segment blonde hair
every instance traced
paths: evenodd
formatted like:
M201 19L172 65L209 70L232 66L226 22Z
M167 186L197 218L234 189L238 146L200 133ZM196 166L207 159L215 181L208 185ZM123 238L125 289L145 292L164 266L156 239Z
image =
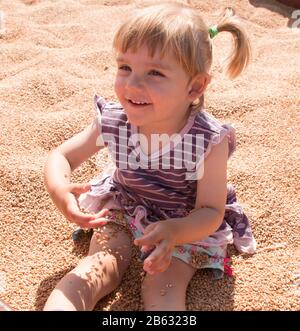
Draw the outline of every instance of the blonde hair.
M222 18L216 26L219 33L222 32L230 32L234 38L234 48L229 58L226 71L229 78L233 79L240 75L248 65L250 61L251 55L251 47L249 39L245 30L243 26L235 14L234 10L231 8L226 8Z
M158 4L152 4L135 10L120 27L115 36L113 43L113 48L117 51L124 53L130 48L135 52L142 46L146 45L152 58L158 49L161 53L161 57L170 52L190 77L191 79L200 73L209 73L212 63L212 45L209 33L209 29L198 12L189 5L181 2L173 2L165 1ZM243 28L231 9L226 9L222 18L216 26L219 32L230 32L234 38L234 49L229 59L226 72L228 76L232 79L236 77L245 69L249 62L250 56L250 44L246 34Z

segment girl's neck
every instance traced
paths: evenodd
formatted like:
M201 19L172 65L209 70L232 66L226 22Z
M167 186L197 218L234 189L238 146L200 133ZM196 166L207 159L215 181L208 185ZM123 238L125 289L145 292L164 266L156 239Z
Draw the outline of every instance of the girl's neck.
M171 121L166 125L163 123L157 123L157 125L145 126L140 126L137 128L139 134L142 134L150 138L152 133L153 134L166 134L170 136L173 134L180 133L180 132L187 123L188 120L191 114L191 109L189 109L181 120L176 123L172 123Z
M157 148L160 150L167 144L169 143L169 139L164 139L158 144L160 145L155 144L152 147L151 140L152 134L166 134L170 137L174 134L179 134L186 125L189 118L191 114L190 113L190 109L186 113L184 117L180 122L172 124L174 124L167 127L165 126L167 125L151 125L151 127L144 126L142 127L137 127L138 132L139 134L143 134L146 138L146 143L145 141L140 139L141 147L142 151L149 156L155 152L157 152Z

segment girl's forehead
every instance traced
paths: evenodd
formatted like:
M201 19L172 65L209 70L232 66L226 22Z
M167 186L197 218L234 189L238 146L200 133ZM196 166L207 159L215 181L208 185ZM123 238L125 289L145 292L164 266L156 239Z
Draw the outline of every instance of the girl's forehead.
M179 65L179 64L176 60L175 56L171 52L167 52L163 55L160 50L156 50L153 56L152 55L150 51L147 47L141 47L137 50L129 49L125 52L119 51L116 54L116 60L121 62L124 61L137 61L142 62L148 64L155 64L166 67L166 68L170 68L170 66Z

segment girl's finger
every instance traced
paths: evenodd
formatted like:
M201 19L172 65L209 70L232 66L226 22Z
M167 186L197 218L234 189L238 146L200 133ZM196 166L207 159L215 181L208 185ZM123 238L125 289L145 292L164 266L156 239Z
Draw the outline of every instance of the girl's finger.
M160 242L153 251L147 258L145 261L152 262L152 264L157 261L159 262L162 259L168 254L170 253L168 242L163 240L163 241Z
M74 209L69 210L68 215L69 213L71 221L83 223L84 222L88 222L96 219L94 214L87 214L73 208Z
M144 266L147 267L155 269L159 269L166 259L168 259L171 254L171 252L168 244L166 241L162 241L154 250L145 260L144 262Z
M163 272L168 268L171 262L172 256L172 254L170 253L168 254L167 254L160 259L159 260L155 260L152 264L148 265L147 264L144 266L144 270L148 272L148 273L152 275Z
M106 208L104 209L103 209L97 213L93 215L95 216L94 217L95 219L104 217L108 215L109 211L110 210Z
M94 215L96 214L91 214L85 213L79 210L79 208L77 204L74 203L77 203L72 201L68 204L67 209L67 213L69 217L68 218L72 221L76 223L82 223L92 221L98 218L102 218L102 214L105 215L105 211L102 213L101 214L99 213L100 216Z
M149 234L153 234L153 232L157 232L155 230L157 227L157 223L152 223L146 227L142 236L134 241L134 244L140 246L144 246L141 248L144 248L146 250L152 248L152 246L156 243L151 242L151 236L149 237ZM150 243L147 243L148 237L150 241Z
M155 246L142 246L141 251L140 259L143 261L152 253L155 248Z
M100 219L93 220L91 221L78 223L76 222L80 227L89 229L91 228L95 228L103 226L106 224L107 224L108 220L105 218L98 218Z
M160 236L159 232L154 229L154 230L150 232L145 234L139 238L137 239L135 239L134 244L140 246L152 246L156 244L161 239Z

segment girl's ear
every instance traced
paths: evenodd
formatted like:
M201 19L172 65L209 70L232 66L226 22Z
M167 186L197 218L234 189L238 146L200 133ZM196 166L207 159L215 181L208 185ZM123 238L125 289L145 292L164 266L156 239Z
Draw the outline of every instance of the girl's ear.
M193 101L202 96L211 80L211 76L208 74L199 74L193 78L189 85L189 91L188 98L191 100L189 101Z

